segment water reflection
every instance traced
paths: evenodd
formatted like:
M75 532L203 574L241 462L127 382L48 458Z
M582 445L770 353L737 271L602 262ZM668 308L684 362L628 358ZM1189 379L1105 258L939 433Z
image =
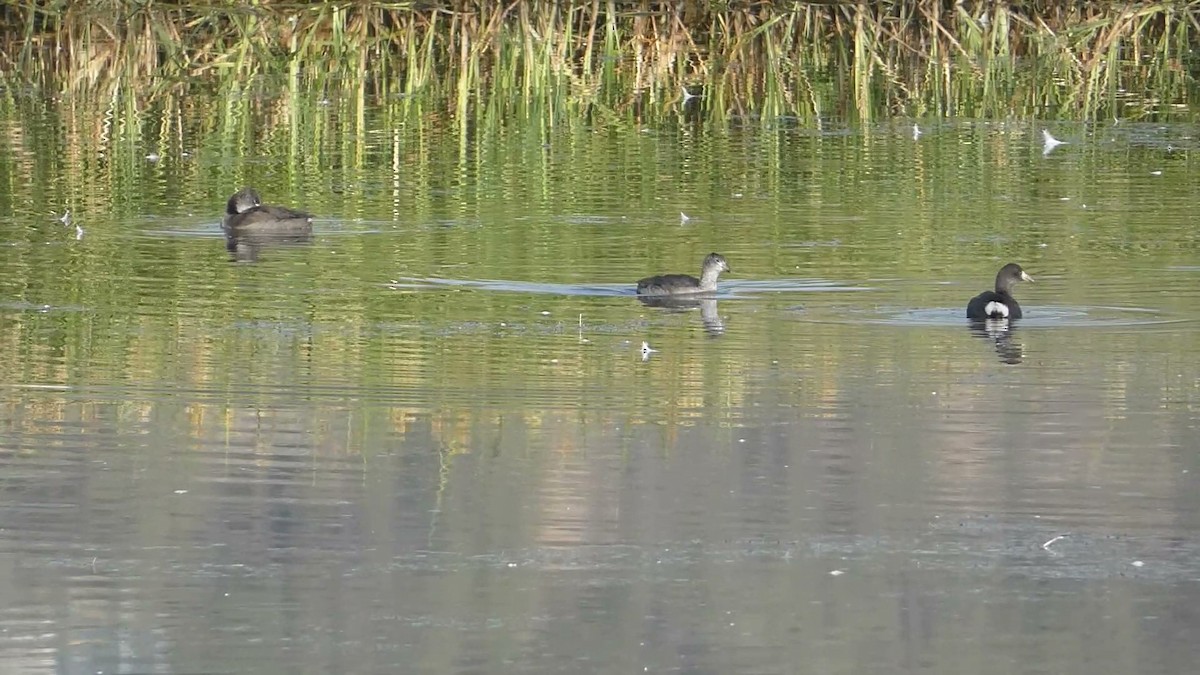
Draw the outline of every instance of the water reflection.
M638 300L645 306L660 308L670 311L687 311L699 308L701 322L706 332L713 337L718 337L725 333L725 322L718 312L717 300L711 297L695 298L672 296L638 296Z
M233 230L225 230L226 248L237 262L253 262L258 260L262 250L273 248L296 247L310 243L312 239L311 233L239 233Z
M945 673L966 662L1071 673L1086 652L1099 673L1188 672L1195 658L1200 492L1196 487L1200 364L1194 172L1162 164L1163 147L1121 141L1045 163L1011 127L929 121L919 144L905 134L861 133L834 123L829 131L683 128L591 133L477 132L468 142L377 116L367 105L359 131L318 115L319 133L276 134L249 160L198 133L211 173L164 160L146 174L95 175L94 155L45 143L13 153L17 133L0 134L0 152L30 161L22 180L0 183L0 361L0 659L31 672L560 672L564 670L770 672L809 659L817 635L825 671ZM235 256L268 264L232 266L217 245L209 195L247 179L276 194L306 194L312 210L337 217L316 243L326 255L292 255L309 237L226 239ZM964 281L1003 253L1061 273L1039 286L1022 324L982 322L963 335ZM716 240L746 264L711 296L629 300L643 271L687 267ZM66 205L89 232L81 243L39 208ZM310 145L309 138L365 139L360 162L341 162L344 144ZM1023 363L1022 338L1038 337L1029 367L988 369L979 362ZM1039 660L1013 666L1013 644ZM1172 124L1172 141L1195 130ZM222 109L195 101L200 116Z
M969 329L975 336L992 342L998 356L1003 363L1010 364L1016 364L1021 362L1023 357L1023 345L1016 337L1016 322L1006 318L970 319Z

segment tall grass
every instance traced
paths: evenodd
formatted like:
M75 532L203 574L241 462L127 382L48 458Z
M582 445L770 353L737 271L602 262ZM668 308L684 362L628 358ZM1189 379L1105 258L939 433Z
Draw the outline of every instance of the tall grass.
M891 114L997 116L1060 114L1078 117L1155 115L1168 103L1187 103L1198 68L1190 55L1200 36L1200 0L1180 2L996 1L764 2L570 0L566 2L519 2L490 0L318 3L261 0L252 4L221 2L176 3L127 0L69 3L29 0L0 7L0 62L5 78L66 95L104 99L127 87L146 99L234 78L248 86L286 84L291 90L336 92L361 99L406 97L464 122L476 115L504 116L535 110L560 115L641 118L686 103L707 119L720 122L736 116L768 120L836 114L868 119Z

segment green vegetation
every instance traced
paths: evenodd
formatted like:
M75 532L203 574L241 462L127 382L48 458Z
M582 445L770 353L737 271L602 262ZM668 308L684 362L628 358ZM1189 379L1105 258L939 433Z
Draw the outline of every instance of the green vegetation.
M864 120L892 115L993 117L1056 116L1075 118L1158 116L1193 96L1196 65L1190 55L1200 33L1199 2L947 2L923 0L871 2L676 2L436 0L425 2L310 3L262 0L253 3L110 0L89 3L9 2L0 9L0 26L8 37L0 47L3 76L58 92L107 100L131 89L142 99L217 88L261 86L287 94L316 90L378 101L420 100L460 119L553 113L550 117L642 119L663 114L685 100L709 121L722 122L739 115L769 121L782 117L855 116Z

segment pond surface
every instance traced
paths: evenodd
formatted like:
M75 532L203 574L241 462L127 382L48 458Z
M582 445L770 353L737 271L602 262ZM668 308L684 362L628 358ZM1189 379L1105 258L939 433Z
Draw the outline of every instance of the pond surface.
M286 124L233 141L182 111L177 134L115 127L111 136L78 133L66 107L6 108L0 143L0 569L0 662L11 672L808 673L1182 673L1200 660L1200 338L1199 178L1194 124L1054 125L1064 144L1043 155L1041 124L915 120L881 126L711 130L690 125L519 127L460 132L430 123L397 125L368 111L356 128L314 100L290 134ZM266 199L316 213L313 241L231 256L218 227L226 197L248 183ZM632 286L643 275L697 270L707 252L723 252L732 267L711 299L662 307L639 303ZM1006 261L1019 261L1036 280L1015 289L1027 316L1014 324L970 326L963 309Z

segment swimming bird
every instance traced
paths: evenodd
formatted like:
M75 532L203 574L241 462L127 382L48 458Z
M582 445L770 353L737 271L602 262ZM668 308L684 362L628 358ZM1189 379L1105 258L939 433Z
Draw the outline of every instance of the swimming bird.
M731 271L723 255L711 253L703 260L701 276L699 279L690 275L682 274L672 274L652 276L639 280L637 284L637 294L657 296L665 295L688 294L711 292L715 290L718 277L722 271Z
M983 292L970 300L967 307L967 318L972 319L1004 318L1013 319L1021 318L1022 311L1020 306L1011 294L1011 289L1017 281L1035 281L1017 263L1009 263L1000 269L995 280L995 290Z
M281 206L262 205L260 196L253 188L243 187L229 198L222 226L227 238L304 238L312 234L312 216L307 213Z

